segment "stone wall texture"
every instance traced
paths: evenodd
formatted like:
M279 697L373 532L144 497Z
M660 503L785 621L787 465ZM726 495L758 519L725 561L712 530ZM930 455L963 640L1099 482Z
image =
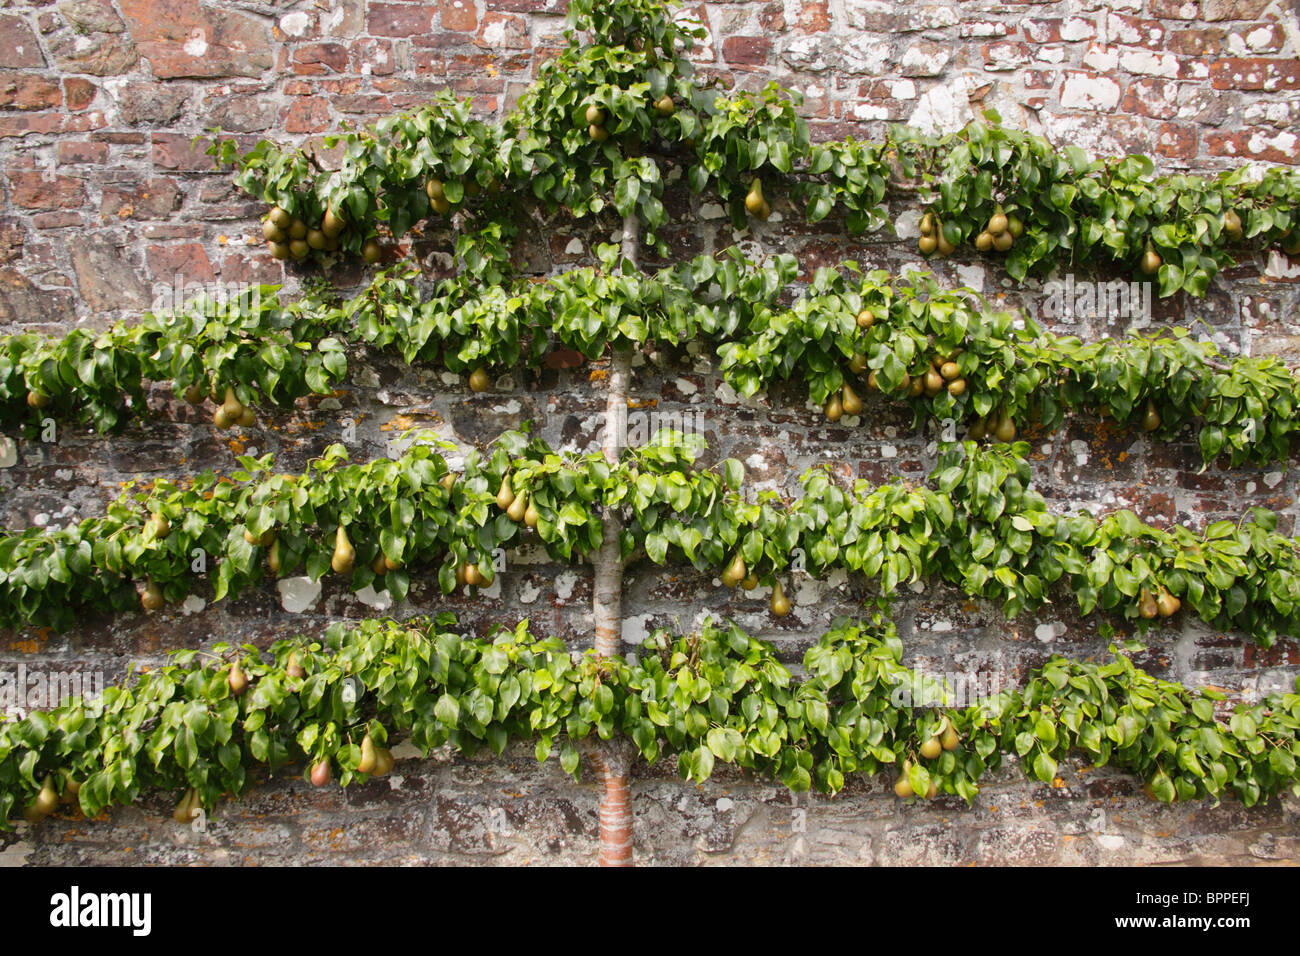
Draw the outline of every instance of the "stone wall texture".
M488 120L502 117L562 38L563 0L47 0L0 0L0 332L106 326L188 283L276 282L295 290L312 270L273 262L260 242L259 207L240 194L191 140L216 126L242 137L302 142L415 105L448 85ZM1103 154L1146 152L1166 171L1211 171L1249 161L1295 164L1300 156L1300 9L1295 0L1081 0L904 4L871 0L691 3L710 35L694 57L700 70L750 90L774 80L802 91L815 137L880 136L887 121L950 129L993 107L1007 123ZM724 772L702 787L678 781L669 767L639 768L633 792L639 863L1293 863L1300 854L1300 802L1288 797L1260 807L1150 804L1133 778L1076 764L1052 787L1029 782L1013 767L994 775L971 811L954 797L908 808L895 799L885 779L854 779L839 797L795 796L770 782ZM296 777L266 782L242 801L217 808L201 834L171 824L167 794L91 821L61 817L0 836L0 863L593 863L598 790L515 748L499 760L430 757L402 747L394 776L359 787L314 791ZM56 443L21 443L0 472L0 516L10 529L98 514L126 479L232 469L234 453L275 450L289 471L345 436L357 461L383 454L398 428L423 423L468 447L530 418L554 446L594 448L604 406L600 365L519 374L476 396L441 372L356 353L343 397L303 400L295 410L264 411L256 438L231 440L159 386L150 420L115 439L65 432ZM688 416L709 438L709 460L737 456L759 486L793 490L803 469L829 461L843 478L924 477L934 462L935 436L911 430L910 415L877 399L833 427L795 388L740 402L701 353L639 356L631 396L646 416ZM1282 511L1284 531L1296 527L1295 468L1202 469L1192 440L1161 445L1079 416L1053 434L1030 430L1037 484L1056 509L1133 509L1148 523L1200 526L1259 505ZM171 649L233 639L258 643L376 612L327 580L321 600L304 614L285 611L274 586L210 607L200 597L158 614L88 621L70 633L0 633L0 669L80 670L113 679ZM1096 658L1107 651L1098 622L1053 607L1007 622L999 611L932 584L895 601L909 665L1012 683L1053 653ZM689 627L706 613L724 614L778 645L793 663L835 615L854 613L868 593L856 579L795 580L795 612L777 623L762 593L734 594L691 571L632 566L625 579L626 648L658 626ZM804 272L845 259L896 271L919 262L912 242L885 234L852 239L834 216L812 227L780 196L770 221L737 233L716 204L679 186L669 190L672 249L683 258L741 243L749 255L795 252ZM1222 274L1204 300L1157 300L1151 324L1193 325L1229 352L1279 355L1300 364L1300 266L1270 252ZM579 647L589 644L592 569L523 552L479 599L442 598L434 581L415 581L401 615L451 608L477 633L521 617ZM1300 663L1294 641L1268 649L1182 618L1150 634L1140 665L1188 684L1214 683L1245 699L1289 686ZM518 260L543 275L588 262L618 224L557 217L525 230ZM995 264L962 253L932 266L944 279L1039 313L1042 286L1013 284ZM451 236L431 229L403 244L431 268L446 268ZM1094 320L1058 329L1090 338L1123 332L1128 323ZM365 278L355 265L330 275L346 289Z

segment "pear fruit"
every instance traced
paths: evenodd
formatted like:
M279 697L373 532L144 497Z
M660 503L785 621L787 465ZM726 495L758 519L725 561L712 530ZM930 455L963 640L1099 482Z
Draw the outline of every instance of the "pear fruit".
M759 581L758 574L751 572L741 581L740 585L745 591L753 590L758 587Z
M376 767L373 775L381 777L385 776L392 771L395 764L395 760L391 752L388 748L379 748L376 753Z
M971 426L969 432L969 436L972 440L979 441L984 439L988 433L988 422L984 419L977 419Z
M732 561L724 571L721 577L723 584L730 588L734 588L747 576L747 572L745 564L741 556L738 552L734 557Z
M1141 424L1143 430L1149 432L1154 431L1160 427L1161 423L1161 417L1155 407L1153 402L1148 401L1143 415Z
M932 799L937 796L939 791L937 783L934 779L931 779L929 786L925 795L926 799Z
M524 515L524 521L525 525L531 528L536 528L539 522L540 516L534 504L530 501Z
M952 724L948 724L940 738L940 742L943 750L948 751L956 750L960 743L960 738Z
M383 576L386 572L386 567L382 553L376 555L372 563L372 570L376 576Z
M278 540L273 542L267 556L267 561L268 567L272 574L279 576L282 565L279 543Z
M362 740L361 749L361 758L356 770L361 773L369 774L373 773L377 764L377 752L371 737L368 733Z
M948 393L954 397L959 397L966 391L967 385L966 380L962 378L958 378L948 383Z
M364 261L369 264L376 264L382 259L383 253L383 248L377 240L370 239L366 241L361 250Z
M932 397L945 387L945 383L941 374L932 367L924 374L924 389L927 395Z
M327 238L333 239L338 237L344 230L346 224L344 220L331 209L327 209L323 218L321 226L321 231L325 234Z
M1005 415L998 421L993 433L999 442L1010 442L1014 440L1016 436L1016 428L1014 422L1010 416Z
M1007 231L1014 239L1018 239L1024 234L1024 225L1022 220L1014 212L1007 216L1008 227Z
M773 614L778 617L784 617L791 611L791 603L785 595L779 580L774 584L770 602L770 609Z
M48 406L49 402L49 396L43 392L37 389L31 389L27 394L27 404L34 409L42 409Z
M306 676L304 668L302 664L302 656L300 650L294 650L290 654L286 664L286 673L288 677L296 679L301 679Z
M426 184L426 193L431 203L446 199L443 184L441 180L435 177L431 177Z
M1162 264L1162 260L1158 253L1153 248L1152 244L1148 242L1144 253L1140 261L1140 267L1143 273L1150 275L1156 274L1159 270Z
M465 573L465 582L468 586L479 587L485 582L477 563L471 563L466 566Z
M955 251L955 246L949 241L944 233L941 230L936 237L936 250L940 256L946 257L952 255Z
M596 125L594 124L589 126L588 132L591 139L597 142L603 142L607 140L608 136L608 132L603 125Z
M588 107L585 114L586 121L590 125L599 126L604 124L606 117L605 111L601 108L593 104Z
M933 236L935 232L936 222L934 215L930 212L926 212L920 219L919 228L921 236Z
M318 229L309 229L306 236L306 241L309 248L313 250L320 251L325 250L328 245L328 239L323 232Z
M870 328L874 325L875 319L873 312L869 308L864 308L857 313L856 322L859 328L865 330Z
M504 511L508 509L515 499L515 495L511 487L509 477L507 474L503 478L496 497L496 503L498 508Z
M900 774L895 784L894 789L896 796L905 799L914 796L914 791L909 779L910 761L904 761Z
M863 407L860 399L849 384L845 383L841 390L841 403L844 413L850 415L856 415L860 413Z
M994 213L989 220L986 228L995 238L1001 234L1006 233L1009 227L1009 221L1003 210L1002 206L999 204L995 206Z
M918 241L918 249L924 255L928 256L932 254L937 250L938 244L937 239L933 236L922 235Z
M832 394L828 400L825 407L825 414L828 420L833 423L838 421L843 416L843 408L839 394Z
M925 389L924 377L919 375L915 377L905 376L903 381L900 387L900 391L906 391L910 397L918 397L924 393Z
M249 681L238 660L231 663L227 681L232 695L236 697L242 696L248 688Z
M745 207L752 215L759 215L766 203L766 201L763 195L761 179L756 177L752 181L750 189L745 198Z
M1009 232L1003 232L993 237L993 245L994 249L1000 252L1005 252L1010 250L1014 243L1013 238Z
M1159 616L1167 618L1173 616L1181 608L1181 604L1180 600L1162 588L1156 600L1157 611Z
M347 574L353 570L355 562L355 550L348 537L345 527L341 524L337 528L335 548L331 560L331 567L336 574Z
M295 218L291 223L287 230L286 230L291 240L305 240L307 234L308 228L306 224L303 220Z
M141 605L145 611L156 611L161 609L165 603L164 595L160 586L149 578L141 594Z
M941 376L946 380L951 381L960 377L960 367L957 362L949 360L942 363L939 369Z
M192 822L194 805L197 797L196 789L192 787L185 791L175 808L173 815L175 822L182 825L188 825Z
M291 253L290 246L288 242L273 241L269 243L269 248L273 258L282 261L288 259Z
M290 228L294 220L291 214L279 206L275 206L270 211L268 215L268 221L272 223L276 228L287 232Z
M975 239L975 244L977 251L986 252L990 250L994 247L994 236L986 230L980 232Z
M854 353L851 357L849 363L849 368L852 373L859 375L867 369L867 359L865 355L861 353Z
M450 471L441 478L439 483L448 493L452 492L456 483L457 477L456 473Z
M313 786L320 787L325 786L330 780L332 775L330 761L326 758L313 765L310 772L310 781Z
M41 788L33 801L33 806L43 816L48 816L58 807L58 796L53 784L52 776L47 774L44 779Z
M672 115L675 111L675 104L670 94L665 93L661 98L654 102L654 106L657 113L662 117L666 117Z
M187 402L192 405L198 405L202 404L205 398L205 390L201 384L195 383L188 387L184 393L184 397Z
M1148 620L1157 617L1159 610L1156 600L1152 596L1147 588L1143 587L1140 593L1139 605L1138 610L1141 617Z
M520 492L514 499L507 509L507 514L511 519L517 523L523 521L526 514L529 502L528 497L526 492Z
M1224 228L1229 238L1234 241L1241 240L1243 233L1243 224L1238 214L1232 209L1228 209L1225 214L1224 219Z
M233 387L227 387L221 408L232 421L237 421L244 411L244 407L237 397Z
M434 212L439 215L445 216L449 214L451 210L451 203L445 198L440 198L431 201L431 207Z
M490 386L490 380L488 373L481 367L473 370L469 377L469 386L473 392L483 392Z
M171 527L170 523L166 517L160 513L154 513L149 520L146 527L151 531L153 536L156 540L160 540L164 538L170 533Z
M919 750L920 755L926 759L933 759L939 756L942 751L942 745L939 737L935 736L930 736L921 746Z

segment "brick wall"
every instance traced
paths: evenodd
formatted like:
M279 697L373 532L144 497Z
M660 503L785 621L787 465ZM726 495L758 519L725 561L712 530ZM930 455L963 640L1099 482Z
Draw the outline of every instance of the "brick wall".
M539 0L247 4L185 0L65 0L0 6L0 331L104 326L185 282L301 282L311 271L271 261L259 241L258 206L243 199L190 141L214 125L244 137L299 141L416 104L448 83L488 118L502 117L560 39L564 4ZM1166 169L1213 170L1249 159L1296 163L1300 110L1300 30L1295 3L1258 0L1136 0L908 5L857 0L693 4L711 31L696 59L701 69L753 90L773 79L803 92L816 137L879 136L887 120L948 127L992 106L1010 123L1101 152L1147 151ZM901 810L883 780L854 780L839 798L793 797L774 783L727 773L699 788L655 767L634 784L640 861L1238 862L1296 857L1300 804L1289 797L1262 808L1148 805L1134 779L1071 765L1054 788L1026 782L1016 770L999 773L971 812L954 800ZM534 763L526 747L498 761L402 758L395 776L356 789L311 791L296 780L270 781L238 806L219 807L206 834L178 833L162 794L96 822L57 819L0 838L0 862L415 860L518 863L595 860L596 790ZM440 372L355 354L346 395L261 414L262 431L247 441L216 433L204 415L155 390L153 420L115 440L65 433L54 444L24 443L0 471L0 513L9 528L97 514L126 478L231 469L232 453L273 450L294 470L355 423L354 459L380 456L395 428L422 422L463 443L483 442L528 417L554 446L589 449L604 405L598 367L519 373L481 396L445 386ZM738 456L762 486L793 489L804 468L830 460L843 477L925 476L933 460L933 436L915 433L900 409L872 400L861 418L830 426L796 389L778 388L752 402L739 402L704 358L690 351L639 359L632 395L647 413L698 416L715 457ZM1032 432L1037 483L1056 508L1134 509L1148 522L1200 525L1256 504L1284 511L1283 528L1294 528L1297 479L1282 467L1204 471L1193 443L1158 445L1079 417L1053 435ZM92 621L67 634L0 634L0 668L89 669L115 680L132 663L216 640L269 641L375 611L327 580L319 603L301 615L286 612L273 585L213 607L198 599L155 615ZM900 598L893 609L914 667L1013 681L1054 652L1083 657L1105 653L1098 621L1051 608L1013 621L944 587L929 586ZM736 595L693 573L636 566L624 580L627 646L656 626L687 626L711 609L776 642L793 662L835 614L851 614L866 594L859 580L795 581L793 614L777 623L761 595ZM1300 360L1299 268L1274 253L1230 269L1204 299L1156 302L1156 323L1195 324L1224 349ZM912 244L884 236L850 240L834 217L812 227L779 195L768 223L737 233L714 202L677 189L668 196L672 248L683 257L742 243L749 255L793 251L806 271L847 258L895 271L918 262ZM591 571L523 552L484 597L442 599L434 581L415 581L404 614L452 608L476 631L522 616L582 647L590 626ZM1294 642L1269 650L1187 621L1152 633L1142 666L1192 684L1211 682L1247 696L1288 685L1300 662ZM617 225L558 217L525 231L518 260L541 274L583 263ZM996 267L962 254L932 266L945 278L1038 312L1044 293L1036 283L1014 287ZM445 264L451 237L433 230L410 239L409 250L431 265ZM1123 330L1098 320L1063 330L1089 338ZM344 288L364 278L354 265L331 275Z

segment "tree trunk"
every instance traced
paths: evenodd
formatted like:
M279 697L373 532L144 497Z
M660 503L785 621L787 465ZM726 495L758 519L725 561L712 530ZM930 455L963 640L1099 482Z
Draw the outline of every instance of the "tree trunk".
M603 785L599 808L601 846L599 860L600 866L631 866L633 862L633 831L630 788L630 762L625 741L599 743L591 752ZM624 567L620 552L621 517L616 513L608 512L603 515L602 545L594 562L593 605L594 646L598 655L610 657L622 653L622 579ZM611 357L602 452L611 465L617 465L626 439L627 403L631 370L631 350L626 348L614 348ZM634 213L624 218L621 254L635 266L638 261L638 222Z

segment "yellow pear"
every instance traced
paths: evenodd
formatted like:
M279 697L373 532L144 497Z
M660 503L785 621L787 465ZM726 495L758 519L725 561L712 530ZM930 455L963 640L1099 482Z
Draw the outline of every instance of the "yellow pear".
M348 537L345 527L340 523L336 533L336 543L331 562L331 567L336 574L347 574L353 570L355 562L355 550Z

